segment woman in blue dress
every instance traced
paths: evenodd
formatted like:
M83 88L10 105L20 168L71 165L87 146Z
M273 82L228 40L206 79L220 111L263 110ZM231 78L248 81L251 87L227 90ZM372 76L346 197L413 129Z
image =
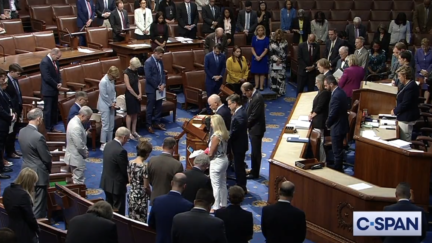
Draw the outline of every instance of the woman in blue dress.
M255 35L252 39L252 54L251 71L255 77L255 88L263 91L265 79L268 74L269 70L268 61L268 56L267 56L269 45L269 38L265 35L266 33L265 27L262 25L257 26L255 31Z

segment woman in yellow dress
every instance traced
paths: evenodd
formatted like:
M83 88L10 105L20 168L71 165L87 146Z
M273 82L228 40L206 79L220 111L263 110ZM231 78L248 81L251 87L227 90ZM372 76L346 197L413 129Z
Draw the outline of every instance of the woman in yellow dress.
M227 59L226 65L227 75L226 83L228 88L229 88L242 97L241 86L247 79L249 74L249 70L248 63L246 59L242 54L241 48L237 46L234 46L233 51L233 55Z

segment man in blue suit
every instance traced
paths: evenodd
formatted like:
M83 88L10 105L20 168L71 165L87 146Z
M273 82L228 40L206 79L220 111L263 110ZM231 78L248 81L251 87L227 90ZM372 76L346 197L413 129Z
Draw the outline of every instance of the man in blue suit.
M230 133L229 146L232 150L234 161L235 170L237 185L241 187L247 195L246 181L245 162L245 156L248 149L248 145L247 122L248 120L245 109L242 106L242 101L239 95L233 94L227 98L228 107L231 109L232 113L231 128Z
M208 103L209 107L213 112L210 114L216 114L220 115L223 119L226 127L228 131L230 130L231 120L231 111L227 106L222 103L221 99L218 95L214 94L208 98Z
M324 85L327 90L331 92L331 98L329 106L329 114L326 123L326 127L330 129L330 133L332 141L332 149L334 157L334 164L332 168L341 172L343 172L343 166L342 164L344 152L343 149L343 141L349 131L348 116L347 114L348 106L346 101L347 97L345 93L342 89L338 87L338 83L334 76L327 76L324 81Z
M218 94L221 86L223 82L223 78L226 68L226 59L224 54L221 55L222 47L219 43L213 47L213 51L206 54L204 62L204 66L206 77L205 83L206 85L207 98L214 94ZM210 107L207 107L208 114L212 114Z
M70 120L77 115L78 115L79 111L83 106L87 106L88 101L88 97L86 92L83 91L79 91L75 93L75 101L74 105L70 108L67 120L67 122L68 124Z
M95 5L93 1L94 0L79 0L76 2L77 12L77 26L80 31L84 26L86 27L90 27L95 17ZM82 46L86 46L86 42L84 34L80 36L80 41L79 45Z
M180 213L186 212L191 210L194 205L183 197L182 194L186 186L186 182L187 178L184 173L176 173L171 183L172 189L168 194L160 196L154 199L152 208L150 213L149 222L150 227L156 230L156 243L171 243L171 231L172 223L174 216Z
M153 54L145 61L144 68L146 80L146 87L145 89L147 97L146 124L147 129L150 133L154 134L153 127L161 130L166 130L165 125L161 123L161 119L162 105L163 100L162 97L166 96L166 80L162 58L165 50L161 47L156 47Z
M44 104L43 114L46 130L46 131L61 132L52 128L57 123L58 115L58 100L59 90L62 86L62 81L60 71L60 66L58 61L61 57L62 54L59 48L53 48L48 55L43 58L40 64L41 80L42 78L41 89L41 94L43 98Z

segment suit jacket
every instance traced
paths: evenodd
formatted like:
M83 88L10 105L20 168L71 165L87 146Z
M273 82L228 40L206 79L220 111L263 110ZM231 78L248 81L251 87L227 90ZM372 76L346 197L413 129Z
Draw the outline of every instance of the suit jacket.
M227 241L225 234L225 230L224 223L221 219L210 216L208 212L204 210L193 208L191 211L178 214L174 217L173 222L171 234L172 238L172 243L226 243Z
M10 4L9 0L0 0L0 14L4 14L4 9L10 9ZM15 7L17 11L20 10L21 10L19 6L20 6L19 2L20 1L16 0L13 2L15 3Z
M319 91L317 95L315 97L313 101L312 113L313 111L317 114L312 120L312 127L314 128L321 129L325 129L325 123L327 119L329 110L329 104L331 96L330 92L324 89L320 91Z
M303 42L306 42L307 39L309 34L311 34L311 22L309 18L308 17L304 17L303 20L303 26L302 30L303 30L302 38ZM295 29L296 29L300 30L300 26L298 17L297 17L292 20L291 29L290 29L291 31ZM295 32L293 34L293 43L298 44L300 40L300 34Z
M158 11L163 13L164 18L166 19L167 17L165 9L167 5L166 2L169 0L163 0L159 3L157 3L159 1L156 1L157 5L158 5ZM175 19L177 15L176 14L176 6L174 2L172 1L171 0L170 4L173 8L172 9L172 15L173 19Z
M206 76L206 85L213 85L215 82L213 78L213 76L219 76L219 75L223 77L225 73L226 69L226 62L225 55L221 53L218 57L218 62L216 62L214 53L212 52L207 53L204 60L204 68ZM223 79L224 78L222 78L217 81L222 83Z
M342 58L341 60L339 55L339 58L337 62L336 69L337 71L337 69L341 69L343 71L347 68L349 67L348 63L345 58L345 61L342 67L341 68L342 62Z
M31 199L29 194L19 185L11 182L10 186L6 187L3 194L3 203L9 219L9 225L6 226L16 232L17 242L22 243L34 242L34 239L39 231L39 227L33 212L33 203Z
M227 241L230 243L246 243L252 238L253 234L253 217L252 213L242 209L240 205L230 205L226 208L220 209L215 212L215 217L222 219L225 225Z
M166 84L166 79L164 69L165 71L164 66L162 61L158 61L152 56L150 56L145 62L144 69L146 81L146 88L145 92L148 93L155 93L158 89L159 85ZM160 72L158 68L156 61L159 63L160 67Z
M248 145L247 126L248 118L244 107L242 107L238 110L232 115L231 126L229 142L230 146L234 153L245 153L248 149Z
M215 115L216 114L220 115L223 119L225 123L225 125L228 131L230 131L231 122L232 114L231 116L231 111L229 107L225 105L223 105L216 111Z
M345 69L342 76L338 82L338 86L345 91L347 97L352 97L352 93L354 89L359 89L360 87L361 81L365 80L364 79L365 71L362 67L358 66L352 66Z
M49 183L49 175L51 171L52 161L52 157L47 145L45 138L42 134L38 132L37 128L31 125L27 125L27 126L21 129L19 133L18 139L23 156L23 160L22 169L27 167L34 170L37 174L39 178L36 184L38 186L47 186Z
M346 93L339 87L338 87L332 92L329 107L329 114L326 123L326 127L330 129L331 136L340 136L348 134L349 128L348 117L347 112L348 108L347 99Z
M243 32L245 27L246 16L246 12L245 10L241 10L238 15L237 20L236 27L238 32ZM256 11L253 11L253 9L250 13L250 20L249 29L248 31L250 34L254 32L258 24L258 19ZM232 34L234 34L233 32Z
M95 16L95 5L93 1L93 0L79 0L76 2L77 12L77 25L79 29L80 29L87 24L85 23L90 19L94 20ZM90 18L89 16L87 4L87 2L89 2L91 7Z
M388 79L397 79L398 77L397 72L396 74L397 69L401 66L400 65L398 61L398 58L393 56L392 55L392 60L390 69L390 73L388 77Z
M42 96L58 96L59 91L58 90L57 85L62 83L62 81L60 71L60 66L58 61L55 61L56 68L54 65L50 58L51 57L45 56L42 60L40 64L41 80L42 78L41 87L41 92Z
M326 48L324 58L328 58L331 64L331 67L334 68L337 66L338 60L340 60L339 51L340 47L345 46L343 45L347 46L347 45L343 39L337 38L333 47L330 54L331 44L332 44L330 39L327 40L325 44L326 46Z
M153 19L151 10L147 8L143 11L142 8L138 8L134 10L134 19L136 27L135 32L135 34L141 35L145 35L144 32L145 31L149 31L149 33L146 35L150 35L150 28L152 23L153 23ZM145 19L144 17L145 15Z
M413 28L419 27L421 32L426 33L428 33L432 28L432 8L430 5L429 8L429 12L428 19L425 23L426 10L425 7L423 3L416 5L413 17Z
M187 12L186 5L185 3L179 3L176 10L178 25L178 31L180 36L183 35L189 31L190 30L185 29L184 27L188 25L188 16ZM196 4L192 2L190 2L191 20L191 25L193 24L196 26L193 28L197 28L199 17L198 9Z
M67 126L66 139L66 151L64 159L64 162L70 165L74 166L85 165L85 160L88 156L88 149L86 145L87 141L87 132L78 116L74 116L70 121Z
M22 111L22 95L20 86L18 80L12 80L9 75L7 75L8 81L8 85L4 92L8 94L9 98L10 98L13 109L18 115L19 118ZM14 83L15 83L18 89L19 90L15 89Z
M355 50L355 54L354 54L357 58L361 67L363 67L363 69L367 70L367 67L369 58L369 54L368 50L364 47L360 50L360 52L359 54L359 50Z
M109 21L111 25L112 28L113 38L115 40L121 37L120 34L122 33L122 29L123 29L121 17L117 8L112 11L110 16L109 17ZM126 10L124 9L122 9L125 22L124 24L126 28L127 28L131 27L129 25L128 14Z
M397 120L407 122L416 121L420 116L420 112L418 108L418 102L419 88L415 81L412 81L407 84L401 89L399 91L397 95L397 105L393 112L397 116Z
M261 228L263 234L266 239L266 243L278 243L282 241L280 240L285 238L286 242L295 243L301 243L305 240L306 234L306 224L305 213L301 210L291 205L291 203L285 202L278 202L268 206L263 207L262 213Z
M94 20L96 26L101 26L103 23L105 19L109 19L110 18L105 18L101 15L106 12L111 12L116 9L115 2L115 0L106 0L108 4L107 3L107 7L105 7L104 0L95 0L95 9L96 17Z
M0 90L0 131L7 132L9 132L9 126L11 125L12 119L11 111L10 111L12 108L12 104L9 97L4 91Z
M309 46L307 42L304 42L300 44L299 43L297 56L298 66L298 75L300 76L304 76L308 74L309 72L306 72L306 67L311 66L315 66L317 61L320 59L320 45L313 43L312 42L313 50L312 60L311 61L309 50ZM311 71L310 72L315 72L315 70Z
M69 125L70 120L75 117L75 116L79 114L80 107L77 103L73 103L75 104L70 108L67 120L67 121Z
M160 154L162 155L152 157L149 161L148 168L148 175L150 183L152 186L151 201L151 205L155 198L161 195L167 194L171 189L171 182L175 174L179 173L184 171L183 165L177 160L172 157L172 155L165 153Z
M194 202L197 193L199 189L205 189L212 190L211 181L210 183L210 178L204 174L205 173L198 168L194 167L193 168L184 172L187 177L186 185L187 185L182 194L184 198L192 203Z
M238 61L234 62L233 57L229 57L226 62L227 74L226 83L230 84L235 83L239 83L239 80L242 79L247 80L249 74L249 70L248 63L246 59L246 57L242 56L242 63L241 67Z
M384 239L384 243L417 243L421 242L425 239L427 232L428 227L428 223L427 216L422 208L415 205L409 201L405 200L404 200L391 205L384 207L384 211L417 211L422 212L422 235L417 237L403 237L399 236L395 237L385 237Z
M172 223L174 216L180 213L186 212L191 210L194 205L189 201L182 197L180 193L172 191L171 190L168 194L160 196L154 199L152 208L150 213L149 222L150 227L156 230L156 243L171 243L171 233Z
M115 223L110 220L103 218L99 216L94 213L86 213L81 215L75 216L70 222L68 226L68 231L66 239L66 243L73 243L77 242L84 243L93 243L97 242L112 243L117 243L118 241L117 228ZM97 227L93 226L97 225Z
M206 36L204 44L204 49L206 54L213 51L213 48L216 44L216 40L215 33L211 33ZM226 53L227 53L227 37L224 33L222 37L221 36L220 44L222 45L222 49L221 52Z
M257 89L254 94L252 96L247 107L246 111L248 119L247 126L250 135L261 135L263 136L266 130L265 113L265 107L264 100L261 94L260 94Z
M345 32L347 33L348 37L348 42L351 46L355 46L355 41L356 37L355 28L354 24L350 24L346 26ZM359 27L359 36L361 36L365 39L365 43L367 43L367 39L368 35L367 36L367 31L366 27L362 24L360 24Z
M202 15L203 21L202 32L205 33L213 33L218 26L212 29L211 27L213 22L215 21L218 22L222 15L221 16L221 11L219 7L218 6L214 6L215 15L213 17L213 14L211 10L210 5L207 5L202 8Z
M101 111L109 111L111 108L112 103L116 103L116 93L115 86L114 82L109 80L107 73L101 80L99 84L99 94L97 106L97 109Z
M100 188L107 192L117 195L126 194L126 186L128 183L128 178L127 169L128 163L127 151L123 147L118 141L114 139L106 144L103 154L103 169L100 184Z

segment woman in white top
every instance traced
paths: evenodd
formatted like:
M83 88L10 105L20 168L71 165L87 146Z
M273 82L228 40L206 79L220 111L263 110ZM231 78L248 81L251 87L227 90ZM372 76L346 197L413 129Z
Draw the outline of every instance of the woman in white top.
M410 23L407 19L406 14L402 12L397 15L396 19L391 21L388 32L390 33L390 45L393 45L400 41L401 39L405 39L407 43L410 43L411 37L411 30Z
M150 27L153 21L152 14L151 10L147 8L147 4L145 0L142 0L140 4L140 8L135 9L134 12L134 19L136 27L135 31L136 39L139 40L150 39Z
M311 33L314 34L315 34L317 42L321 43L325 43L328 37L328 21L327 21L324 13L320 11L319 11L315 13L314 20L311 21Z

